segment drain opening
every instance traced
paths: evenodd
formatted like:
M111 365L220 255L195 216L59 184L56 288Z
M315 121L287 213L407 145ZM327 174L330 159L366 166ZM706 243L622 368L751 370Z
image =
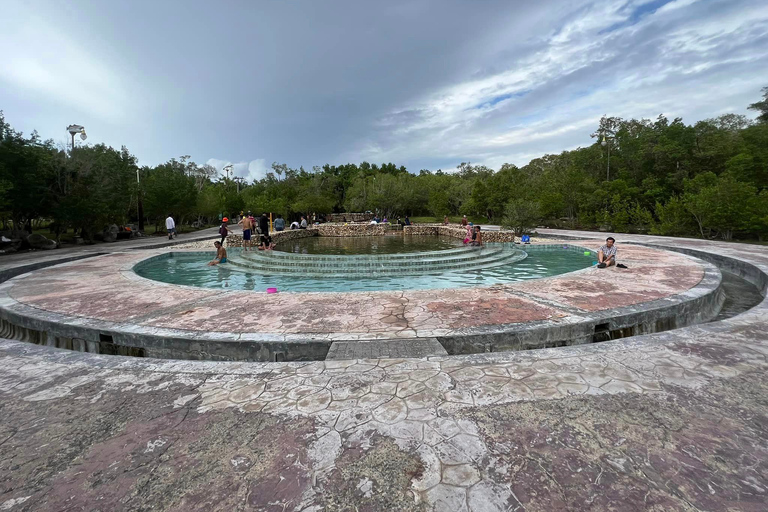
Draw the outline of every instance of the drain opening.
M100 341L99 346L99 353L107 355L116 355L136 357L146 357L144 348L118 345L105 341Z
M592 337L592 343L597 343L610 340L611 336L609 323L605 323L601 324L596 324L594 327L594 333Z
M99 341L102 342L107 342L111 343L113 342L113 338L112 335L104 334L105 333L100 333L99 336Z

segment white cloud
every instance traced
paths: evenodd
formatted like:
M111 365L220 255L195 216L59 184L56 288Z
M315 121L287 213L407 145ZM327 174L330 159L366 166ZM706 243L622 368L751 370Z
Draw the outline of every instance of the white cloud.
M125 81L88 49L79 44L76 38L61 31L38 15L31 6L27 6L22 2L4 2L2 8L4 21L0 37L0 47L5 49L0 64L0 82L6 82L20 90L43 97L52 102L63 103L70 109L83 111L101 119L112 119L124 116L130 109L127 95L124 89Z
M679 0L636 21L629 16L642 2L629 5L622 1L595 3L589 8L562 15L565 20L533 53L523 54L506 68L486 77L459 82L403 105L378 121L378 131L367 137L348 156L351 160L371 158L400 162L414 158L458 162L470 160L497 168L502 163L526 164L529 158L593 143L588 135L596 128L601 115L654 118L663 112L672 117L683 116L688 123L722 113L724 105L738 105L741 113L755 97L766 78L761 71L768 62L767 54L748 44L768 34L768 4L750 1L710 4ZM558 20L550 20L555 28Z
M266 177L267 172L271 172L271 166L267 166L265 159L257 159L246 162L233 162L226 160L211 158L205 163L216 168L219 172L220 177L227 175L223 170L225 166L232 165L232 172L229 177L239 176L246 179L246 181L251 182L254 180L259 180Z

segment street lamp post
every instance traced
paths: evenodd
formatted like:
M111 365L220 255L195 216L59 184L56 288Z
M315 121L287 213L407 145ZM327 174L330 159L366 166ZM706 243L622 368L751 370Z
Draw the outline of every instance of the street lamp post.
M607 147L608 152L607 163L607 181L610 181L610 159L611 145L612 137L607 137L604 133L601 142L602 147Z
M232 172L233 168L233 165L231 164L227 164L229 165L224 166L222 170L227 173L227 179L229 179L229 173Z
M143 203L142 198L140 182L140 171L138 166L136 171L137 181L137 201L137 212L139 220L139 230L142 234L145 228L144 221Z
M83 141L87 139L87 136L85 132L85 129L82 125L72 124L66 128L71 136L71 150L74 150L75 144L75 135L80 133L80 137Z

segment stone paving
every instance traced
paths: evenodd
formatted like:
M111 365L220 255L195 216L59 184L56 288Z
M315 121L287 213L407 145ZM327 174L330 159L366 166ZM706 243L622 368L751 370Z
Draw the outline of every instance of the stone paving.
M145 360L56 350L16 341L0 341L0 510L192 510L335 511L420 510L457 511L642 510L665 511L764 511L768 502L768 306L766 302L730 319L666 332L591 345L521 352L405 359L367 359L298 363L227 363ZM698 249L743 260L766 274L768 270L768 248L637 236L635 241Z

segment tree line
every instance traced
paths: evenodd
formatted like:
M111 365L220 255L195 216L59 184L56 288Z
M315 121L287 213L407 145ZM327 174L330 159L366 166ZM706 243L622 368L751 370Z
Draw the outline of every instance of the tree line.
M679 118L631 119L603 116L592 135L593 145L538 158L521 167L505 163L499 170L463 162L454 170L409 172L403 165L366 163L316 166L310 170L274 163L264 178L248 183L222 176L210 165L199 165L184 156L153 167L141 166L125 146L118 150L101 144L80 146L69 152L33 132L29 137L13 129L0 111L0 211L5 229L30 230L34 222L50 222L55 233L74 228L86 239L110 224L124 224L142 219L157 226L171 212L180 223L215 224L223 216L233 217L243 210L281 214L288 220L310 213L374 211L385 217L464 215L511 227L521 233L538 225L671 235L753 239L768 236L768 88L763 89L763 99L749 106L760 114L754 122L743 115L729 114L687 125Z

